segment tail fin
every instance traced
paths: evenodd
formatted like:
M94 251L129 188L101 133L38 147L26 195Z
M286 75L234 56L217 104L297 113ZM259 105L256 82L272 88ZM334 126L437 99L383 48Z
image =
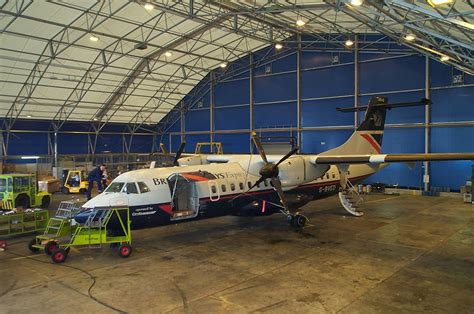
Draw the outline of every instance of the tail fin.
M321 155L340 155L363 154L380 154L381 150L386 114L387 106L379 106L381 105L388 104L388 98L378 96L370 99L363 122L346 142L340 146L320 154Z

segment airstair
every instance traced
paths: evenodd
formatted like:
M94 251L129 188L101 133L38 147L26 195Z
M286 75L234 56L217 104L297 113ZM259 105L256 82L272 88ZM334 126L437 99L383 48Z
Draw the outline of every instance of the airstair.
M341 174L341 181L342 189L339 193L339 197L341 204L345 210L354 216L360 217L364 214L362 211L358 211L359 205L363 200L362 196L360 194L355 186L349 180L346 175Z
M40 239L45 239L58 238L67 235L70 231L70 224L71 220L80 208L79 204L75 202L71 201L62 201L59 206L54 216L49 219L48 224L44 232L43 236L36 237Z

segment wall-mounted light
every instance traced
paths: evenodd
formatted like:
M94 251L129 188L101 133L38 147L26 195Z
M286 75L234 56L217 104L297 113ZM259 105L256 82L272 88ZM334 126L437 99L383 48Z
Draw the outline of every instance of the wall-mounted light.
M442 62L446 62L450 60L450 57L446 55L442 55L440 58L440 59Z
M454 2L454 0L427 0L427 1L430 5L434 7L436 6L449 4Z
M363 0L352 0L350 1L351 5L356 6L361 6L363 4Z
M300 18L298 18L296 22L296 24L298 27L302 27L307 23L304 21Z
M414 34L410 33L408 35L407 33L404 37L405 40L408 41L413 41L417 38L416 37Z
M147 3L142 6L148 11L150 11L154 9L154 7L151 3Z

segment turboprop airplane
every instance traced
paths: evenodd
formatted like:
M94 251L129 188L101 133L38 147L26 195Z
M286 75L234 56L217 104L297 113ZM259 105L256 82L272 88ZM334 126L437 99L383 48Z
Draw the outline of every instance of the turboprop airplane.
M342 111L353 111L366 110L365 119L348 140L340 146L319 154L309 155L297 155L297 147L284 156L266 155L260 140L254 132L252 139L260 155L188 155L177 160L179 166L130 171L119 176L108 186L106 190L83 205L83 210L74 218L79 222L84 222L97 210L126 205L130 207L133 228L143 228L226 215L268 215L279 212L284 214L292 226L299 228L306 224L307 218L297 210L308 202L338 194L343 208L356 217L362 215L355 203L353 185L365 179L389 163L396 162L407 162L453 160L474 160L474 153L410 154L381 154L382 140L387 109L417 105L425 105L430 102L424 98L421 102L394 104L389 104L386 97L373 97L367 106L363 107L338 109Z

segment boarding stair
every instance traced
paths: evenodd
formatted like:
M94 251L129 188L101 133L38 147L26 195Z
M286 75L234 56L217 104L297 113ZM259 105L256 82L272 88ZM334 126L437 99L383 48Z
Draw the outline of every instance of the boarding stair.
M358 210L360 204L363 200L362 196L357 189L350 181L346 175L345 175L340 179L345 182L341 182L342 189L339 193L339 197L341 204L345 210L354 216L361 217L364 213Z

